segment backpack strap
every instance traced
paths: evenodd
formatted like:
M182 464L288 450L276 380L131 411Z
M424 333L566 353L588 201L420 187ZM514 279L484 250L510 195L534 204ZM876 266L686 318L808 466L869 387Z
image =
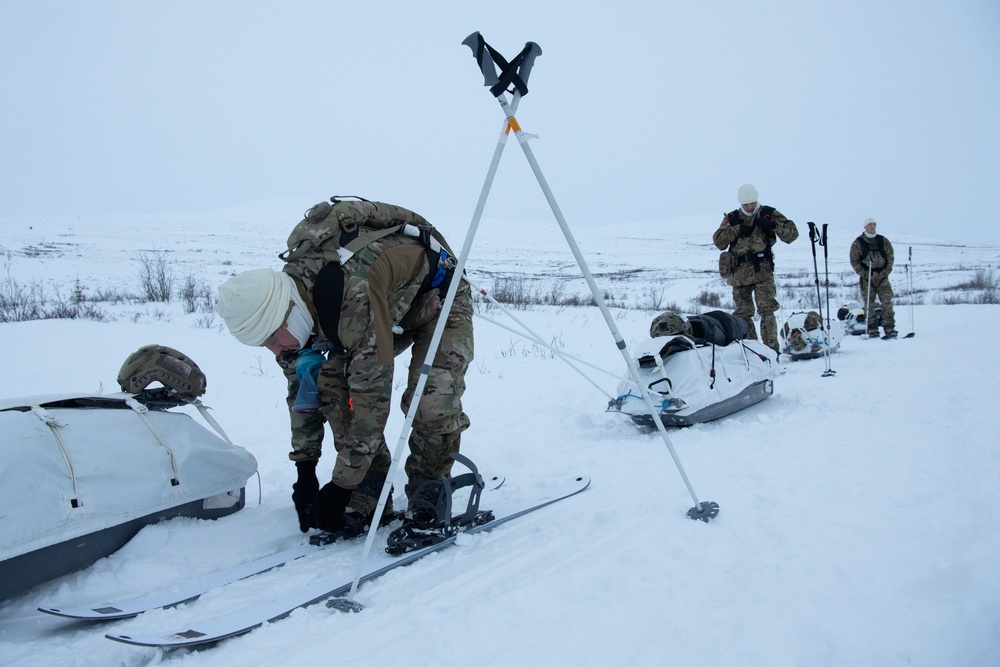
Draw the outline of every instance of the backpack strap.
M876 235L875 240L875 249L885 262L889 261L885 249L885 238L881 235ZM871 242L863 233L856 238L862 245L862 247L867 247L871 251ZM863 256L862 261L865 259Z
M359 251L368 245L382 238L402 231L405 225L400 224L382 229L373 229L367 228L363 233L359 233L356 237L337 250L340 262L343 263Z

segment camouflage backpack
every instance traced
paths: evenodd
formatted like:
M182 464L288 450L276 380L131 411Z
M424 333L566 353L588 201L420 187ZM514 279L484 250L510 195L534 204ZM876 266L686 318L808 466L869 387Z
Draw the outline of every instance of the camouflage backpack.
M329 202L323 201L310 208L288 237L286 250L278 255L286 264L284 271L303 282L310 290L321 269L329 264L343 265L356 253L367 245L391 234L411 232L418 237L429 247L440 244L433 241L436 231L425 218L404 208L380 202L373 202L359 198L348 201L342 198L331 197Z
M792 322L791 319L782 326L781 333L795 352L803 350L808 346L804 336L804 332L814 331L818 329L822 326L822 318L820 314L814 311L810 311L807 313L797 313L792 316L803 315L801 322Z

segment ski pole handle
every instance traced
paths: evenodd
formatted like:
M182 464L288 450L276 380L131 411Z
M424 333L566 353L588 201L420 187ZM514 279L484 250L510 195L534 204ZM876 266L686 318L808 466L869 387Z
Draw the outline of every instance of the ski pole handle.
M498 83L498 79L495 66L493 59L488 50L488 46L480 32L476 31L468 36L462 43L471 49L484 77L484 85L492 87Z
M827 242L827 232L828 224L824 223L822 226L822 239L820 242L820 246L826 246Z
M817 235L816 226L814 222L811 221L807 223L809 230L809 237L811 242L815 242Z
M538 44L533 42L527 42L519 57L521 61L517 71L519 76L526 86L536 57L542 54L542 50Z
M489 45L478 31L469 35L462 43L470 48L484 77L484 85L489 86L494 97L500 97L510 86L523 97L528 93L527 83L535 58L543 52L535 42L527 42L521 52L509 62L495 49ZM499 68L499 76L496 69Z

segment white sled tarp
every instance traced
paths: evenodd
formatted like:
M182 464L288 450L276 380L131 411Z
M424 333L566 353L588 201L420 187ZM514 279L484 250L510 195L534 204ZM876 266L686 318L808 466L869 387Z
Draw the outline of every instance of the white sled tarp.
M817 311L796 311L790 315L780 330L781 337L784 342L781 351L783 355L787 355L794 360L821 358L824 354L836 352L839 348L844 335L844 327L839 324L831 326L828 331L824 331L825 325Z
M121 547L144 525L174 516L216 518L243 508L246 482L256 470L256 460L247 450L231 444L184 413L163 409L148 409L129 394L98 396L68 394L0 400L0 484L4 498L0 511L0 598L7 597L48 579L84 567Z
M653 338L636 348L635 357L638 363L640 376L637 383L627 376L619 385L617 398L610 407L628 415L639 424L653 425L652 418L639 390L640 385L649 389L654 404L663 423L668 426L686 426L719 418L763 400L773 393L773 380L778 374L775 352L754 339L737 340L725 345L716 345L678 334Z

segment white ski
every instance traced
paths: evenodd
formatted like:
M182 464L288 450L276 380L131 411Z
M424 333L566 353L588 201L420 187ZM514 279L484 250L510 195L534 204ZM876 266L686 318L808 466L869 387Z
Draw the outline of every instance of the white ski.
M296 609L347 593L353 586L353 568L325 577L307 586L222 616L197 622L184 629L162 632L119 634L106 634L107 639L138 646L175 648L206 644L246 633L266 623L282 619ZM492 529L514 519L574 495L586 489L590 482L588 476L578 476L566 482L540 500L530 501L494 512L495 520L475 526L458 534L471 534ZM457 535L448 538L437 544L396 557L382 552L372 555L366 564L361 583L373 579L393 569L413 562L429 554L451 546L457 540Z
M204 578L173 589L163 590L130 599L84 606L37 607L39 612L78 620L93 621L115 620L133 617L152 609L175 606L196 599L206 592L267 571L303 557L324 552L355 541L351 538L324 545L303 544L230 568L218 571ZM503 484L505 477L500 475L485 479L485 490L494 490Z

